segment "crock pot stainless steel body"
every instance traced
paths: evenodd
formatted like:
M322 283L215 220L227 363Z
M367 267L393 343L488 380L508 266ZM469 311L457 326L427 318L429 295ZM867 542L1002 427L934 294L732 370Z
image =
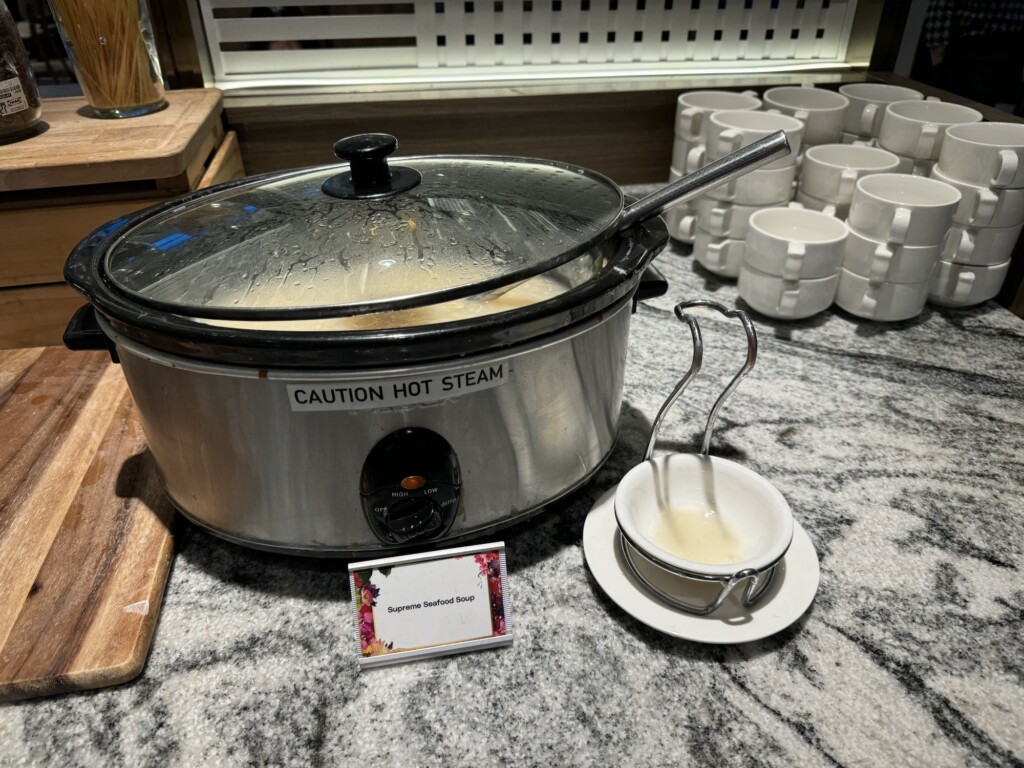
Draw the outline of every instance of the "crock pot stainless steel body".
M664 224L658 217L593 237L620 217L599 198L620 199L618 187L596 174L562 164L496 158L406 158L424 173L420 192L417 168L401 168L379 186L355 184L335 167L230 183L120 219L86 237L69 259L64 276L92 302L74 317L64 340L70 348L108 348L121 363L168 494L184 515L219 535L255 547L305 554L349 556L467 538L519 520L577 487L599 468L614 444L620 410L630 311L646 268L668 240ZM542 272L561 285L558 295L511 311L419 326L357 330L303 330L274 322L392 312L501 288ZM356 298L339 295L338 263L345 280L395 263L377 235L396 223L419 243L434 231L437 249L409 256L394 291L377 278L360 280ZM506 170L496 200L485 200L487 182L456 200L449 178L465 165L472 183L481 166L520 161L530 174L553 172L569 189L550 193L533 177ZM463 243L444 226L477 228L483 215L498 215L512 233L538 219L542 230L522 243L521 252L491 238ZM357 223L324 223L323 216L355 204ZM450 256L455 280L441 280L428 267ZM231 295L222 288L256 278L257 289ZM749 160L751 166L778 156L777 147ZM267 285L285 302L265 304ZM419 194L419 209L401 209ZM468 261L475 271L459 273Z
M430 430L448 441L461 466L462 500L445 539L475 534L515 521L575 488L597 470L611 449L617 434L631 305L628 298L564 332L491 353L440 363L359 371L278 371L217 365L156 352L124 338L107 326L103 329L114 341L150 445L172 501L186 516L225 537L255 546L330 554L351 554L385 546L371 527L360 499L360 479L371 450L385 437L410 427ZM429 381L436 387L482 373L490 386L470 389L460 396L405 406L344 409L343 393L358 406L357 395ZM317 391L324 410L294 411L295 398L307 401ZM414 459L400 471L403 476L418 476L422 469Z

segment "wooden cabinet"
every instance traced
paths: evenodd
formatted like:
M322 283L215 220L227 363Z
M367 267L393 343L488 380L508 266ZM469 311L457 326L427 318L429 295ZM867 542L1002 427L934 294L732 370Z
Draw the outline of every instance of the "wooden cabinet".
M63 283L62 270L67 256L81 238L105 222L187 192L245 175L235 133L223 131L221 92L212 88L168 92L168 109L146 116L121 120L94 120L78 113L86 103L80 98L45 100L43 118L49 129L32 139L0 147L0 348L58 344L67 320L84 299Z

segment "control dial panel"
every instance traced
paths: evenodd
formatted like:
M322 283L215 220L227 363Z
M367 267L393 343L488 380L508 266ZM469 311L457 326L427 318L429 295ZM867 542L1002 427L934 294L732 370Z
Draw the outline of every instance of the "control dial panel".
M409 427L393 432L380 440L369 453L363 465L360 484L361 498L365 515L374 533L384 542L394 544L433 539L444 535L454 522L461 496L461 474L457 457L449 443L435 432L423 428Z

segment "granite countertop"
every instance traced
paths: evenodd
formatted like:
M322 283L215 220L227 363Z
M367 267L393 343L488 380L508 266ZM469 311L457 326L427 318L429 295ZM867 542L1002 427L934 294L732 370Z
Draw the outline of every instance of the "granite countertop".
M1024 751L1024 322L992 303L962 312L929 308L914 321L888 325L857 320L837 310L794 324L755 319L760 336L759 364L722 411L712 452L744 463L773 481L786 496L821 557L821 583L814 605L795 625L768 639L739 646L706 646L665 636L637 622L604 595L585 565L581 542L584 520L593 503L641 458L656 409L689 363L690 338L671 310L680 299L711 298L735 306L737 287L709 276L673 246L657 262L672 284L667 295L641 304L631 329L621 435L611 459L590 484L530 523L505 532L515 636L512 647L358 673L345 565L244 551L183 523L176 535L177 555L147 668L139 679L121 687L0 706L0 765L621 765L1021 765ZM745 341L737 323L712 313L703 315L705 370L667 419L658 450L696 450L705 414L718 390L743 358Z

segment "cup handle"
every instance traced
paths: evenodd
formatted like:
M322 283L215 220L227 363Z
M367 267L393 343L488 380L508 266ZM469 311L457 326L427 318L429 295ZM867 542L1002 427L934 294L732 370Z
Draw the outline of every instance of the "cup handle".
M705 163L705 145L697 145L688 151L685 161L685 168L686 172L691 173L701 168Z
M998 171L992 183L1001 186L1006 186L1012 182L1017 173L1019 161L1018 154L1014 151L1006 149L1002 149L999 153Z
M776 313L782 317L788 317L792 315L796 308L799 297L799 282L796 282L795 287L789 290L785 285L776 308Z
M969 261L974 249L974 240L968 236L967 231L961 228L958 228L949 230L943 249L943 259L947 261L955 262L959 259ZM953 236L955 232L957 236Z
M875 249L872 259L869 271L869 283L880 283L885 281L888 277L892 259L894 255L893 250L886 245L882 244Z
M713 242L708 244L706 250L708 265L715 268L721 268L724 264L726 260L726 247L728 243L727 242Z
M976 197L969 223L975 226L984 226L989 225L995 213L999 201L999 197L989 189L985 188Z
M935 96L927 96L925 100L927 101L940 102L941 100L939 97Z
M857 170L850 168L846 168L841 171L839 182L838 198L837 203L849 203L852 199L853 194L855 190L857 181L859 177Z
M859 311L867 314L873 317L877 304L877 296L875 290L874 284L869 283L868 287L861 299Z
M860 121L860 134L869 136L873 134L874 123L878 112L878 105L873 103L867 103L861 114Z
M679 222L677 228L677 238L683 240L693 240L695 234L696 220L696 216L689 214L682 217Z
M829 216L837 217L837 210L836 205L830 203L822 208L821 212Z
M960 302L965 301L969 298L975 279L975 273L972 271L964 271L959 273L953 293L950 299L955 302Z
M760 99L760 95L756 91L747 89L741 92L744 96L745 95Z
M711 211L709 217L709 226L718 232L727 232L730 224L732 209L719 206L715 206Z
M782 114L782 113L779 109L775 108L764 109L765 112L775 114Z
M936 124L930 123L926 123L922 128L918 141L915 155L917 159L925 159L931 157L935 147L939 132L939 128Z
M911 210L903 207L899 207L895 210L887 239L889 243L893 243L899 245L905 244L906 236L911 220Z
M723 157L739 149L743 140L743 133L734 129L726 129L719 134L717 146L718 146L719 157Z
M794 241L788 243L785 257L783 265L783 274L782 276L784 280L796 280L800 278L800 273L804 258L806 254L806 247L804 243Z
M703 126L704 114L702 110L692 107L687 107L679 113L677 125L677 134L685 139L693 141L699 140Z

